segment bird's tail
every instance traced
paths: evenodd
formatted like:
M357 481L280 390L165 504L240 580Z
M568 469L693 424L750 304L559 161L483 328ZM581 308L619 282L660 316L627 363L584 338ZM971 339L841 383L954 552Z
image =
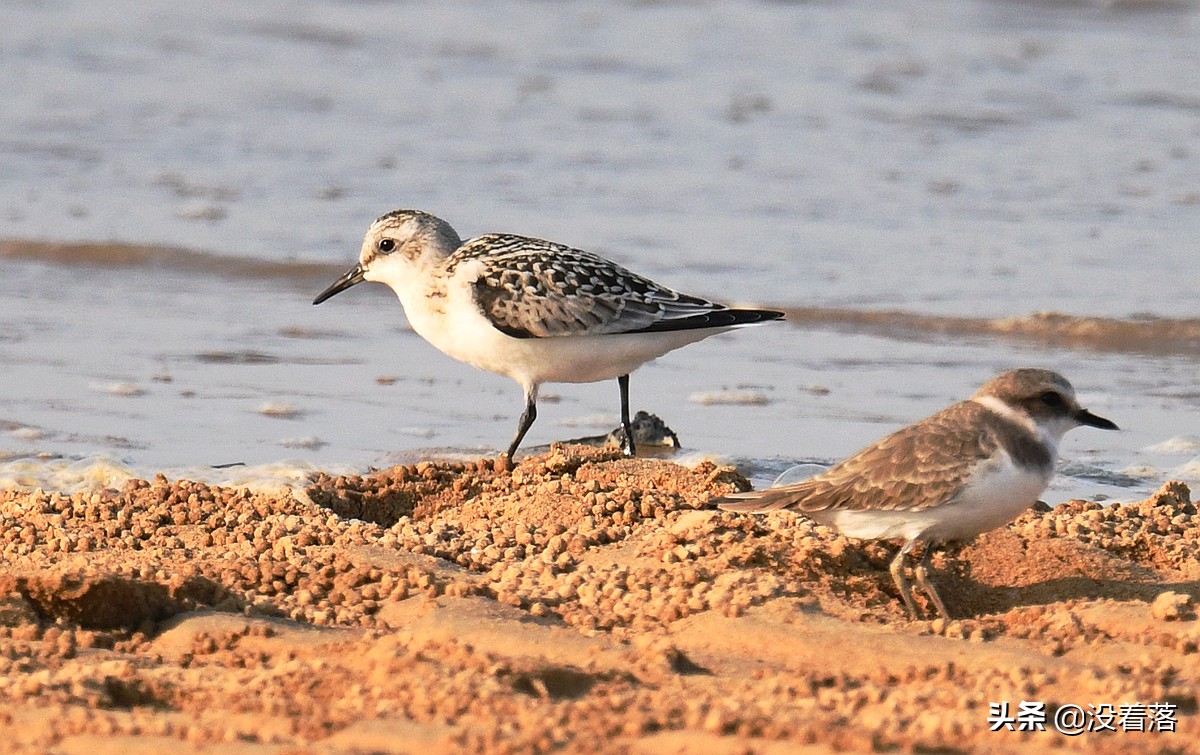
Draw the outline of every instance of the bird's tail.
M720 510L743 513L759 513L792 508L806 498L806 492L791 486L787 487L733 494L714 500Z
M647 326L631 332L641 333L718 328L733 328L764 323L784 318L784 313L772 310L728 308L720 305L709 304L714 308L691 314L664 317Z

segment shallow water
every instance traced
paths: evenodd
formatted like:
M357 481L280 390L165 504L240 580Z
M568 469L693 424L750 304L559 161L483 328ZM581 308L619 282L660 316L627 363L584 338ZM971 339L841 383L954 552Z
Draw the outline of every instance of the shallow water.
M738 459L762 482L798 460L828 462L968 394L999 369L1030 364L1064 371L1091 409L1122 424L1121 434L1079 428L1063 442L1064 471L1046 497L1140 495L1171 475L1200 483L1200 348L1195 241L1200 232L1200 17L1194 3L702 3L558 4L500 2L438 7L352 3L163 5L128 3L14 2L0 10L0 238L0 360L0 477L63 484L112 469L143 474L161 469L239 481L309 468L358 469L433 453L493 453L509 441L522 403L515 384L444 358L407 329L399 303L381 286L363 286L314 308L310 298L353 262L366 224L394 206L422 207L446 218L465 236L493 230L526 233L592 249L686 292L788 308L793 321L726 334L676 352L634 374L633 404L665 417L691 453ZM616 385L548 386L528 446L605 431L616 424ZM1006 321L1049 310L1071 315L1055 330L1039 320Z

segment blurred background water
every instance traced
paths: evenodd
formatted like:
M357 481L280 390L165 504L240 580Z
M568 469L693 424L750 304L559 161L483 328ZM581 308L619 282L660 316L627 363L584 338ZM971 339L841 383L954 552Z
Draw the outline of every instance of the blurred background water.
M507 444L522 404L516 384L449 360L409 331L399 304L383 286L362 286L315 309L311 297L355 261L362 233L373 218L398 206L426 209L450 221L464 237L495 230L540 236L598 252L678 289L727 301L794 309L793 322L727 334L678 351L634 373L633 406L662 415L691 453L734 459L763 481L795 461L828 462L970 393L995 372L1013 366L1051 366L1071 378L1087 406L1125 427L1121 434L1079 429L1066 437L1063 472L1046 498L1139 495L1172 476L1200 483L1200 320L1196 244L1200 229L1200 20L1195 2L546 2L216 2L204 4L11 0L0 7L0 480L54 485L101 473L300 474L309 468L356 469L437 454L492 454ZM616 385L550 386L528 445L602 432L616 425ZM1005 321L1055 311L1084 339L1001 335ZM210 465L238 462L252 470L207 471Z

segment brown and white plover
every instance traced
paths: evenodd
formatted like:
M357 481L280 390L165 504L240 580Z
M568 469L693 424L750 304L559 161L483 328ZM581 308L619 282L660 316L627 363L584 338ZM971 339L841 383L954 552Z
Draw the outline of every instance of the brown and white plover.
M906 607L915 618L918 612L903 572L905 558L918 542L940 542L967 539L1008 523L1036 502L1051 480L1060 440L1067 431L1082 425L1103 429L1118 429L1114 423L1081 407L1069 382L1058 373L1039 369L1017 369L1003 372L986 383L971 397L890 435L814 477L782 487L731 495L716 501L724 511L757 512L792 509L847 536L866 539L904 539L904 543L889 568ZM913 572L943 619L950 616L929 579L926 564L930 550L928 546Z

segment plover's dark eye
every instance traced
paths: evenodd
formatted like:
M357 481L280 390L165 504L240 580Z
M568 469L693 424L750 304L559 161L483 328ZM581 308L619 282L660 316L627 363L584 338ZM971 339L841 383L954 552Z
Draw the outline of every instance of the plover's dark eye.
M394 240L390 238L385 238L378 241L377 247L380 252L386 254L392 252L395 248L396 245Z
M1042 403L1051 408L1061 408L1065 405L1062 397L1059 393L1052 391L1047 391L1040 395L1039 399Z

